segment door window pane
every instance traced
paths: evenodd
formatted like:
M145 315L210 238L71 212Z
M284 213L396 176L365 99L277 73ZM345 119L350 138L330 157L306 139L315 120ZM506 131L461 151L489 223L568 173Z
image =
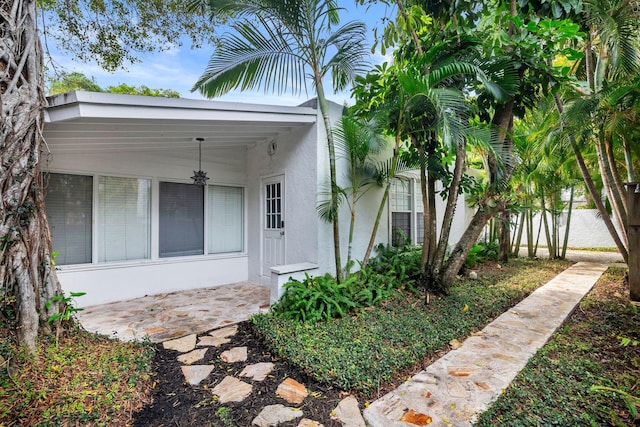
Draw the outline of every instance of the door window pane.
M265 221L266 229L280 229L281 227L282 216L281 215L282 211L281 196L281 183L276 183L266 185L266 199L265 197L266 207L265 212L266 216Z
M159 189L159 257L166 257L194 255L204 254L204 187L191 184L160 182Z
M45 199L45 208L50 228L52 239L52 250L58 253L55 261L59 265L92 263L92 214L93 180L91 176L51 173L48 177Z
M98 258L100 262L141 259L150 259L150 181L145 179L109 177L100 177L98 195Z
M208 237L209 253L216 253L239 252L243 251L244 237L244 213L243 208L244 202L243 189L239 187L217 186L209 186L208 191Z

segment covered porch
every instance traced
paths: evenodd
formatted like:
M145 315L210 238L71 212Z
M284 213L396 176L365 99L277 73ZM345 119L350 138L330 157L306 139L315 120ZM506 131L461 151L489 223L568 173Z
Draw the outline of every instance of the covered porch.
M87 292L77 303L84 307L155 295L249 281L269 285L271 266L317 260L317 230L315 210L317 187L317 110L307 107L286 107L82 92L72 92L50 98L46 116L42 164L48 175L45 205L52 232L53 250L57 252L56 269L65 292ZM192 177L197 169L206 172L209 179L204 187L193 185Z

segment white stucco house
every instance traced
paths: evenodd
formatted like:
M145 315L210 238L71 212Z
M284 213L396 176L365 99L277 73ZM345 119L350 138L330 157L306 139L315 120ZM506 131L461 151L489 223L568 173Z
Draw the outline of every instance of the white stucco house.
M49 219L59 278L65 291L84 291L82 304L87 306L152 294L234 283L249 280L271 286L274 273L286 278L295 270L306 269L317 275L334 271L331 225L322 222L316 213L317 199L329 180L324 127L313 102L291 107L97 93L77 91L49 98L44 135L43 168L48 174L45 207ZM415 241L422 231L416 227L422 211L416 185L396 185L378 233L378 242L391 242L392 229L400 227ZM360 203L353 252L356 259L363 256L382 190L372 191ZM462 200L451 240L459 238L469 215ZM192 175L201 168L209 179L205 186L193 185ZM341 225L345 258L348 223L346 212ZM332 103L333 117L339 117L343 107Z

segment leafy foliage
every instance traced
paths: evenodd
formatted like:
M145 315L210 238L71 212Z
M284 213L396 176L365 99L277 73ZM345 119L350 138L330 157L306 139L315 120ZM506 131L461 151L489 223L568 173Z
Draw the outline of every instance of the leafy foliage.
M49 79L49 87L48 94L53 95L78 90L97 92L101 92L136 95L172 98L179 98L180 94L176 91L169 89L153 89L143 85L136 87L124 83L114 86L110 86L104 89L98 85L93 77L90 78L83 74L78 72L62 72L57 77Z
M488 242L484 243L475 244L471 249L464 264L464 268L473 268L478 264L490 260L494 261L498 260L499 246L497 242Z
M469 282L459 281L446 297L432 300L428 309L424 309L422 298L401 288L389 289L390 297L373 308L360 310L349 316L322 322L303 321L285 317L278 311L254 316L251 321L273 351L316 379L346 390L357 390L371 395L393 376L431 356L444 347L453 339L459 339L485 324L564 268L566 263L550 262L540 263L524 260L517 260L482 276L481 279ZM389 256L395 258L398 254Z
M60 426L65 425L131 425L131 415L146 403L142 392L150 386L151 359L154 353L148 343L126 343L87 333L77 328L65 333L58 343L50 336L43 336L38 342L35 357L24 352L24 348L19 348L2 333L0 337L0 353L3 357L3 367L0 371L0 425Z
M192 47L199 47L204 43L214 43L215 25L224 22L226 15L218 14L213 21L200 10L189 11L182 0L153 1L145 0L114 0L104 1L82 0L39 0L38 5L43 11L46 22L44 30L48 40L54 41L64 50L83 62L94 61L105 70L114 71L129 63L137 62L138 54L164 51L181 46L184 35L190 39Z

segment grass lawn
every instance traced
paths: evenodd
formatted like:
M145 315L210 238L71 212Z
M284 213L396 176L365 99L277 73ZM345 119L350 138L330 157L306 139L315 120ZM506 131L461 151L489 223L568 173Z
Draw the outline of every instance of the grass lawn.
M54 337L40 340L35 356L28 355L13 346L7 332L6 325L2 325L0 339L0 426L42 426L83 425L123 426L130 425L132 413L140 409L148 400L150 361L153 354L149 345L136 343L125 343L114 341L78 330L67 332L56 345Z
M566 262L533 261L516 259L503 266L489 262L480 269L479 280L459 279L447 297L433 299L425 306L422 296L400 290L389 300L378 307L361 310L352 315L326 322L305 322L281 318L272 314L258 315L251 319L271 350L318 380L335 386L341 389L359 392L368 399L374 399L390 388L394 387L448 349L452 340L460 340L482 327L568 266Z
M640 307L631 305L628 300L628 287L624 282L624 269L610 268L601 278L570 318L548 343L529 363L505 392L490 409L481 416L477 426L626 426L639 425L640 421L635 414L640 408Z

